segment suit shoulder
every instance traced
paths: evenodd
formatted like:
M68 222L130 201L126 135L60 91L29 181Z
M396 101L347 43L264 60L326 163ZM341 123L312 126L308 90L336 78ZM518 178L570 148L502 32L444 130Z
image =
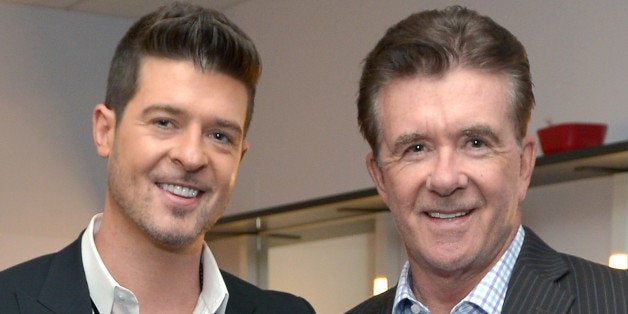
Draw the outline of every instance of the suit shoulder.
M346 314L366 314L387 313L391 313L396 293L396 286L378 295L372 297L359 304L353 308L346 312Z
M55 267L55 265L70 269L73 268L82 269L82 265L80 241L80 237L62 249L60 251L40 256L11 267L0 272L0 287L5 288L5 284L9 284L13 283L31 291L35 288L41 286L46 279L50 269ZM62 275L68 275L66 272Z
M227 305L227 312L237 313L242 311L237 310L241 304L254 304L258 307L256 313L316 313L311 305L304 299L289 293L271 290L264 290L229 273L221 270L221 273L227 287L229 294L229 301Z
M561 253L561 255L572 271L575 279L579 285L591 285L591 283L600 283L602 287L605 286L613 286L623 290L627 289L628 281L628 271L616 269L575 256ZM628 291L622 291L625 295Z
M42 287L53 256L52 254L33 259L11 267L0 272L0 313L14 313L18 311L18 294L25 291L38 293Z
M30 290L33 288L42 284L51 262L55 254L48 254L21 263L6 269L0 272L0 292L3 292L11 287L20 286Z
M563 258L574 272L582 276L588 276L597 277L601 275L609 276L609 278L621 280L627 280L628 272L624 270L614 269L609 267L580 257L562 253L560 253Z
M561 282L568 290L575 294L576 301L582 308L595 309L595 313L628 313L628 271L615 269L578 257L565 254L561 254L565 261L569 265L571 276L567 275L568 278Z

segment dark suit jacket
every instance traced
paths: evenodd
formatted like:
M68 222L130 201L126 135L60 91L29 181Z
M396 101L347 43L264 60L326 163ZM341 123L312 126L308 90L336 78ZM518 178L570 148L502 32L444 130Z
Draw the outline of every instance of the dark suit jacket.
M546 244L533 232L529 228L525 228L525 238L510 280L502 309L503 313L622 313L628 313L628 271L616 270L576 257L556 252ZM369 299L347 312L352 314L359 313L391 313L397 287L393 288L379 295Z
M5 314L21 313L26 314L55 313L67 314L82 313L92 313L91 300L88 287L83 268L81 253L81 243L80 238L60 251L56 253L40 257L0 272L0 313ZM229 293L229 299L225 313L314 313L313 307L305 300L287 293L260 289L226 272L221 272Z

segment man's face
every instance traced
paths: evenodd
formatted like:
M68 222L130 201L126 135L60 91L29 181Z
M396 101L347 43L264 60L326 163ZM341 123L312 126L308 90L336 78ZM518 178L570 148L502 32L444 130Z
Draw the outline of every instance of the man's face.
M370 153L367 157L367 166L381 196L391 210L413 266L413 272L422 271L441 274L484 273L499 257L514 236L521 221L518 204L525 196L535 158L535 146L533 137L525 137L520 147L516 140L513 123L508 114L508 82L505 77L466 69L454 69L442 78L414 77L394 81L382 89L379 96L382 136L378 161Z
M115 128L106 129L104 145L97 144L99 154L108 158L108 187L105 206L105 215L109 211L126 221L128 226L145 232L153 239L160 243L172 246L179 246L202 238L205 231L213 225L225 209L236 175L239 163L247 148L243 130L248 100L245 85L227 75L215 72L201 72L189 61L180 61L146 56L143 61L138 82L137 92L129 102L121 119L116 120L115 114L100 104L95 110L95 126L98 122L114 124Z

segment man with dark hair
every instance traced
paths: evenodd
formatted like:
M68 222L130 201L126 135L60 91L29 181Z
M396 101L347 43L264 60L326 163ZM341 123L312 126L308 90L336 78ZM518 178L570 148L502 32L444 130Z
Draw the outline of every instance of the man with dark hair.
M536 158L536 144L533 136L526 135L534 100L528 59L523 45L508 31L489 18L462 7L456 6L439 11L427 11L414 14L390 28L365 60L358 98L358 119L361 131L373 150L366 157L367 168L381 197L390 209L409 258L395 287L356 306L351 313L627 313L627 273L554 251L528 228L521 225L520 203L525 197Z
M93 136L98 154L108 160L108 181L103 212L94 216L86 229L76 241L61 251L20 264L0 273L0 313L170 313L314 313L312 307L303 299L286 293L262 290L219 269L204 239L205 234L223 213L233 186L239 164L248 147L245 137L252 114L255 89L261 70L259 56L251 39L219 12L181 3L173 3L145 16L133 25L118 45L111 65L105 103L97 105L93 111Z

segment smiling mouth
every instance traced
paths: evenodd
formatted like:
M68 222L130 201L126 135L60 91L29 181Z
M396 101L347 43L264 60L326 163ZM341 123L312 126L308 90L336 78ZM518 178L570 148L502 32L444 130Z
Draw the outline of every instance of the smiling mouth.
M425 213L429 216L429 217L439 219L447 219L449 220L461 217L468 215L471 211L470 209L469 211L450 213L430 212Z
M200 190L195 189L178 185L159 183L158 182L158 187L164 190L180 197L189 198L193 198L197 196L200 192Z

